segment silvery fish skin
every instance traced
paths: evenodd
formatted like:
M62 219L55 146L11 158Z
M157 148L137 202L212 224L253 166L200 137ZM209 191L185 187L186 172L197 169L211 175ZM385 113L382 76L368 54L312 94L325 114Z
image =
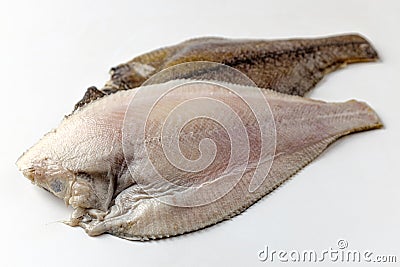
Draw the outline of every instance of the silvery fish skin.
M151 113L145 113L146 107L151 106L155 97L161 95L159 88L176 86L177 80L160 85L153 85L140 89L132 89L105 96L77 110L62 121L58 128L47 134L18 160L17 167L34 183L48 190L72 206L74 211L69 224L81 226L91 236L107 233L130 240L147 240L174 236L204 228L239 214L294 175L319 155L332 143L339 138L354 132L380 128L382 124L376 114L367 104L353 100L342 103L328 103L279 93L269 90L253 91L251 87L235 85L221 85L197 83L179 84L180 90L163 97L162 101L158 101ZM178 154L165 155L170 144L179 144L179 152L184 158L176 164L186 163L185 167L179 168L169 162ZM197 160L210 155L215 152L210 164L197 171L188 169ZM227 190L227 185L238 172L238 168L244 161L246 165L238 180ZM144 122L147 124L143 137L130 130ZM254 184L254 172L267 169L265 177ZM261 120L251 114L270 110L272 116ZM235 111L230 117L221 111L227 105ZM206 111L207 116L221 118L220 124L201 116ZM273 129L264 140L259 129ZM270 106L259 106L260 93ZM187 100L201 101L197 104L184 105ZM243 103L243 99L254 104L249 112L249 105ZM176 114L170 121L167 117L173 110ZM262 153L263 146L269 151L274 154ZM243 128L246 138L239 137ZM234 144L244 149L235 150ZM235 94L226 88L235 88ZM157 175L166 179L160 182ZM230 129L234 132L234 136L229 134ZM143 156L146 149L148 158ZM196 118L187 121L187 117Z
M198 61L207 61L220 63L235 68L248 76L259 87L271 89L283 93L303 96L310 90L328 73L352 63L376 61L379 56L371 44L362 36L354 34L327 37L299 39L277 40L253 40L206 37L188 40L179 44L152 51L134 58L128 62L111 69L111 78L101 90L92 88L77 105L77 108L95 99L114 92L138 87L152 75L177 64ZM197 69L196 71L190 70L178 74L172 79L186 78L197 79L201 77L207 78L206 72L210 69Z

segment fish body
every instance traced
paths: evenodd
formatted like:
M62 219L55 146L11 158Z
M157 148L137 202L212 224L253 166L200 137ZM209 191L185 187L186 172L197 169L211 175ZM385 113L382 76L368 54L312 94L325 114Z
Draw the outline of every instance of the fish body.
M103 96L117 91L130 89L138 87L155 74L174 66L185 63L202 61L218 63L234 68L248 76L256 86L269 89L286 94L303 96L309 91L327 74L348 64L360 62L369 62L378 60L378 54L372 45L362 36L355 34L349 34L328 37L278 40L259 40L233 39L214 37L204 37L188 40L175 45L155 50L136 57L129 61L114 67L110 70L111 78L102 89L90 87L82 99L76 104L75 109ZM171 73L164 81L179 79L209 79L208 73L218 71L214 69L217 65L206 64L202 66L197 64L195 69L180 68L179 72Z
M102 90L109 91L134 88L139 86L148 78L155 73L167 68L178 64L196 61L207 61L219 63L235 68L249 76L259 87L268 88L283 93L303 96L307 92L326 74L344 65L357 62L374 61L378 59L377 53L370 43L362 36L354 34L327 37L280 40L269 40L233 39L213 37L205 37L187 40L179 44L152 51L134 58L128 62L111 69L111 79ZM180 78L185 78L183 73Z
M223 83L176 80L129 90L123 90L102 97L78 109L62 121L58 128L47 134L18 160L17 166L31 181L56 195L75 209L69 224L83 227L90 236L106 233L131 240L144 240L170 237L204 228L239 214L290 178L314 159L337 139L350 133L378 128L383 126L376 114L367 104L353 100L343 103L328 103L279 93L269 90Z

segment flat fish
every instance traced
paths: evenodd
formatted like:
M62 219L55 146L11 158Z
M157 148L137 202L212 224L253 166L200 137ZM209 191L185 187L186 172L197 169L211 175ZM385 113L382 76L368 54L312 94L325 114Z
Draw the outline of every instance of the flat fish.
M73 226L80 226L91 236L107 233L130 240L147 240L174 236L198 230L230 218L242 212L286 181L311 162L338 138L356 132L379 128L383 125L375 112L365 103L353 100L342 103L328 103L247 86L201 81L176 80L129 90L123 90L100 98L82 107L64 119L58 127L44 136L41 140L21 156L17 162L18 169L35 184L46 189L73 207L74 211L68 223Z
M212 37L205 37L188 40L178 44L149 52L134 58L128 62L112 68L110 72L111 78L102 89L94 92L93 87L76 106L77 108L95 99L114 92L138 87L150 77L164 69L178 64L196 61L206 61L220 63L235 68L248 76L259 87L271 89L282 93L303 96L310 90L328 73L352 63L376 61L378 58L378 54L371 44L364 37L354 34L317 38L278 40L257 40L231 39ZM170 79L188 78L197 79L201 77L207 78L206 74L209 69L201 69L182 71Z

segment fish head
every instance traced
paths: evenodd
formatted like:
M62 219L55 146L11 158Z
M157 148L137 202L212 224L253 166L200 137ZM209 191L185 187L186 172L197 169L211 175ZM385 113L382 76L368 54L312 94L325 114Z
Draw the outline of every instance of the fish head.
M79 111L63 120L57 129L48 133L38 142L34 145L19 158L16 164L20 171L35 184L43 188L64 200L67 204L71 204L71 197L85 195L80 199L84 199L87 203L80 203L86 207L97 207L103 205L95 202L102 201L93 196L99 195L99 189L107 192L112 189L110 185L113 175L112 170L116 170L115 166L121 163L115 163L117 153L121 153L119 129L123 115L115 115L114 119L104 118L107 114L102 113L98 110L92 111L85 111Z
M72 172L63 167L60 160L60 150L54 142L56 140L55 136L57 132L50 132L45 136L35 145L21 156L16 163L18 168L23 174L27 178L33 183L62 199L68 198L71 184L74 178L74 176Z

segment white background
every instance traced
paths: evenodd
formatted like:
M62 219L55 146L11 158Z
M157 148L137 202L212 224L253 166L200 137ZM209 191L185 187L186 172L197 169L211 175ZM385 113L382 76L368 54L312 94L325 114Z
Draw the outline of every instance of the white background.
M398 149L400 143L399 106L400 46L399 41L400 1L337 0L333 1L304 0L300 1L157 1L27 1L2 1L0 5L1 139L0 229L1 233L0 266L239 266L271 266L271 263L258 261L257 254L266 244L272 249L296 250L337 248L336 243L339 238L347 239L350 249L395 255L400 262L400 186ZM315 161L287 183L239 216L204 230L174 238L143 243L131 242L106 235L94 238L88 237L82 229L69 227L59 222L69 217L71 209L45 191L34 186L18 172L14 163L19 156L45 133L56 126L83 95L87 87L94 85L101 87L108 78L109 68L147 51L198 36L219 36L243 38L277 38L327 35L357 31L370 39L382 57L379 63L356 64L327 76L308 97L330 101L343 101L354 98L368 102L380 114L386 129L351 135L337 142ZM310 266L298 263L294 266ZM290 263L272 265L286 266Z

